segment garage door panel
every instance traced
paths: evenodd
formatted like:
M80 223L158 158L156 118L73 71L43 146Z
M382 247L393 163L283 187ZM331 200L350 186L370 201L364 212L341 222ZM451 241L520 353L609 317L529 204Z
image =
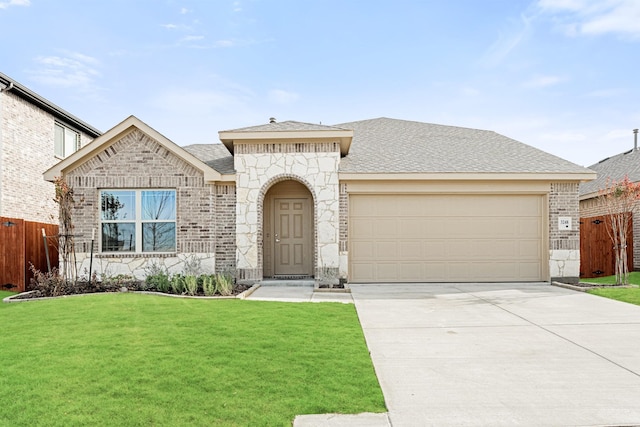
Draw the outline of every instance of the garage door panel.
M350 236L350 275L353 282L418 282L449 281L543 281L543 212L545 204L541 195L355 195L350 198L349 232Z

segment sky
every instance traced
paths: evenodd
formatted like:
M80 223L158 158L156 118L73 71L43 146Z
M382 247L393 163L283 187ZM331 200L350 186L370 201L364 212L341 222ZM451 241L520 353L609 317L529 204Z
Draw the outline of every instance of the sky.
M640 128L640 0L136 0L0 0L0 71L103 132L133 114L178 145L219 142L218 131L268 123L271 118L329 125L382 117L492 130L584 166L633 148L633 128Z

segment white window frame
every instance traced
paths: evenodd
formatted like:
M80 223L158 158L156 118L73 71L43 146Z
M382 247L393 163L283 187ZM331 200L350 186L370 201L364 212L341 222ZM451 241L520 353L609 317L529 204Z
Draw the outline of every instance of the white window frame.
M120 254L124 255L137 254L175 254L177 251L177 193L176 189L166 188L153 188L137 189L117 188L110 189L104 188L99 190L98 216L99 224L99 232L98 241L100 253L109 254ZM102 220L102 196L103 192L127 192L134 193L135 205L135 219ZM174 219L162 220L142 219L142 193L151 191L161 191L172 192L174 195ZM108 224L110 223L133 223L135 232L135 250L131 251L107 251L103 250L102 245L103 240L102 236L103 224ZM173 238L174 246L173 250L164 252L156 251L143 251L143 224L148 224L151 223L174 223L174 234Z
M54 124L54 155L59 158L65 158L79 150L81 145L81 137L79 132L56 121ZM62 139L60 142L58 134L61 135ZM70 137L71 141L66 141ZM72 147L68 146L72 143Z

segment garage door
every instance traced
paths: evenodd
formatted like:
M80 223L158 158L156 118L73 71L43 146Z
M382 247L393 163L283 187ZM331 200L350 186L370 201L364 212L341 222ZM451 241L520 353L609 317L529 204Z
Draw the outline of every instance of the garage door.
M543 223L544 200L542 195L351 195L349 201L350 281L357 283L402 282L468 282L543 281Z

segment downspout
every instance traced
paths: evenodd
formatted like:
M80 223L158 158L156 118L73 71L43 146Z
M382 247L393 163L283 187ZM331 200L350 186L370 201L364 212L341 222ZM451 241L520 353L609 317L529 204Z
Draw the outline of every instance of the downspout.
M3 100L4 96L3 93L13 89L14 83L9 81L9 84L5 86L0 86L0 217L3 216L3 173L4 169L3 165L4 155L4 137L3 130L4 126L3 115Z
M638 129L633 129L634 137L634 151L637 151L638 149Z

